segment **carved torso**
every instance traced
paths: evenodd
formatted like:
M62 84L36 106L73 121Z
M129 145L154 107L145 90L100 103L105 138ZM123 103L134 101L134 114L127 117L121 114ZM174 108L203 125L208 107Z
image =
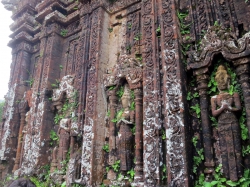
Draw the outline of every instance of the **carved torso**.
M216 102L219 108L220 107L222 106L222 103L227 103L229 107L230 106L233 107L234 103L234 96L239 95L235 93L234 95L230 95L229 93L222 93L224 94L220 94L216 96ZM237 119L234 113L228 110L225 110L219 115L218 120L219 124L224 124L229 123L235 121L237 121Z

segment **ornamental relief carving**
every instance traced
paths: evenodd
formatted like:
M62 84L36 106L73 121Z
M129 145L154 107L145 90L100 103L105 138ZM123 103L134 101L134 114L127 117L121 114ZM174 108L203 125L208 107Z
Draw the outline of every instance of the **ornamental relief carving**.
M104 84L107 95L108 111L107 117L108 119L108 126L107 124L108 133L106 139L106 143L108 155L108 160L105 161L107 167L113 166L119 163L120 165L119 169L123 177L124 178L127 174L129 172L133 170L138 181L133 182L139 182L142 178L142 161L143 163L142 154L142 108L143 101L142 96L142 65L134 59L129 57L126 55L120 55L118 63L113 68L111 74L104 74ZM109 170L106 181L107 179L112 184L116 178L116 173L118 169L114 168Z
M188 69L192 70L196 78L199 103L192 107L200 107L200 114L196 118L200 116L201 122L199 124L202 129L201 138L196 134L199 134L197 130L194 130L195 137L203 143L204 155L204 161L206 181L210 181L214 180L214 173L220 171L225 179L237 182L243 177L244 169L242 164L250 158L245 155L243 149L247 144L246 140L250 130L249 119L245 117L250 114L249 107L249 93L250 89L249 78L249 57L250 53L249 48L249 32L238 39L235 34L229 30L221 26L211 26L208 30L201 42L201 52L191 51L189 55ZM221 168L216 170L215 168Z
M77 99L78 100L77 90L74 88L74 84L75 76L73 75L67 75L62 78L58 88L54 89L53 88L52 105L54 110L56 114L54 118L54 122L59 125L58 129L56 133L58 138L59 145L54 148L53 153L53 158L51 167L51 171L55 171L57 169L62 172L65 170L66 165L65 161L70 157L71 158L77 150L79 146L77 140L80 135L80 129L78 123L78 115L77 111L78 105Z

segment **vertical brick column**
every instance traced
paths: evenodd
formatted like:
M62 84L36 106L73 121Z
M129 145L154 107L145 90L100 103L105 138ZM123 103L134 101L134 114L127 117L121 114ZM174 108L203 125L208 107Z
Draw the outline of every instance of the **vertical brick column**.
M209 116L209 111L210 101L207 93L208 89L208 83L210 76L204 73L200 75L195 76L197 81L198 85L197 91L198 89L200 98L201 117L201 121L203 138L204 150L205 164L204 162L205 167L206 167L204 171L206 175L207 180L210 181L212 178L213 169L214 167L212 143L211 126Z
M142 117L143 109L143 97L142 99L143 93L142 88L136 88L135 90L134 88L135 100L135 112L136 110L135 117L135 122L136 126L135 133L135 142L136 146L135 151L135 156L136 160L135 165L135 182L143 182L143 115Z

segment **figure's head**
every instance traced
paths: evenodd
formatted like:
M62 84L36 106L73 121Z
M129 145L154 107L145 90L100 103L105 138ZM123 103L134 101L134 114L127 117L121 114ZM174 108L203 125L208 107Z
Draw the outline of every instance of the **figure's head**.
M229 89L230 85L230 77L227 72L224 66L222 65L220 65L217 70L215 78L215 82L216 81L218 85L217 86L219 90L219 91L223 91Z

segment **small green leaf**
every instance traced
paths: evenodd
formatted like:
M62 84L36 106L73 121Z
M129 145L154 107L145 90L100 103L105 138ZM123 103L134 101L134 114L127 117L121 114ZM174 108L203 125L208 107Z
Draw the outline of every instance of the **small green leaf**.
M66 181L64 181L61 186L62 187L66 187Z
M238 182L234 182L230 180L226 182L227 185L232 186L238 186L239 183Z

